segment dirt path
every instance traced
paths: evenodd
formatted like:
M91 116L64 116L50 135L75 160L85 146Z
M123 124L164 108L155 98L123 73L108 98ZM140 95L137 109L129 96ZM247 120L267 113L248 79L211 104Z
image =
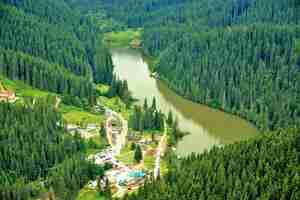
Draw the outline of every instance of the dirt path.
M112 139L112 127L110 127L109 123L112 119L112 117L109 117L106 121L105 130L106 128L106 134L107 140L110 146L113 146L114 145Z
M55 109L58 109L61 102L61 99L59 97L55 97L57 98L54 100L56 100L55 105Z
M109 143L117 152L117 154L119 154L122 148L125 146L127 134L128 134L128 122L118 113L108 108L104 108L110 113L110 115L106 121L106 125L105 125L107 137ZM120 128L122 128L121 129L120 133L115 136L115 141L113 141L113 129L110 123L111 120L115 119L116 117L122 124Z
M163 157L167 147L167 127L165 126L164 134L163 135L160 140L159 144L157 148L155 163L154 170L154 178L156 179L160 174L160 162L162 155Z

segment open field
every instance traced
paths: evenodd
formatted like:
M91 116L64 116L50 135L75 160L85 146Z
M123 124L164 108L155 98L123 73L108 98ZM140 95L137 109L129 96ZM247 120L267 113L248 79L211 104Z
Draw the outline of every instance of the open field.
M133 165L135 164L134 157L134 151L132 151L130 146L129 144L124 148L123 148L120 154L121 155L116 156L117 159L123 163L127 165Z
M13 81L5 77L0 75L0 80L2 84L6 89L14 91L18 97L44 97L50 94L54 94L49 92L33 88L30 86L21 81L15 80Z
M131 110L127 109L126 106L119 97L108 98L103 96L100 96L98 99L101 105L105 106L119 113L127 120L128 120L131 113Z
M102 196L95 190L90 189L85 187L86 188L81 189L76 200L104 200L106 199Z
M155 156L153 155L146 155L144 158L144 167L149 170L153 170L155 165Z
M119 32L110 32L105 34L104 41L108 46L113 47L134 47L136 48L140 46L141 29L128 29L130 30Z
M75 124L82 124L80 123L87 124L91 123L100 125L99 124L104 121L104 117L103 115L99 115L93 114L77 107L65 105L61 105L60 107L60 111L63 113L63 117L68 123Z
M109 90L110 87L107 85L102 84L98 84L96 87L96 88L101 94L102 95L106 94Z

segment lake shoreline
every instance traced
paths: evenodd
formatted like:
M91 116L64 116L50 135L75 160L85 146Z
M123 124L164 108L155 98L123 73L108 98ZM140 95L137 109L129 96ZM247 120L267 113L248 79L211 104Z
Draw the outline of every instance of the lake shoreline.
M234 143L235 142L251 138L258 134L258 130L251 124L247 121L233 114L223 112L218 109L194 102L178 94L160 77L151 77L153 70L149 65L145 56L141 49L133 49L129 47L121 48L111 48L110 49L115 67L115 73L122 79L126 79L128 82L130 91L132 92L133 96L141 102L145 97L149 98L155 96L158 100L160 109L166 114L170 109L179 119L179 129L190 133L181 139L176 147L178 154L201 153L215 146Z

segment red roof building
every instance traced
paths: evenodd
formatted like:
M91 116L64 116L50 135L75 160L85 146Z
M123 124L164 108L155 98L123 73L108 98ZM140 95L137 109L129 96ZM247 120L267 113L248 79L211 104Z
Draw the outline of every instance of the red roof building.
M16 99L15 93L7 90L4 90L0 92L0 101L5 101L14 102Z

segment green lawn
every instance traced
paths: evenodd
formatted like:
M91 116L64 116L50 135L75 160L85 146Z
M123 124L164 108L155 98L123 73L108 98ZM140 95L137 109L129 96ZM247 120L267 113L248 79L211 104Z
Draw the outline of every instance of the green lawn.
M144 161L144 165L147 170L154 170L155 162L155 156L153 155L147 155L146 157L145 155ZM160 171L161 175L165 175L168 171L168 165L166 161L162 158L160 161Z
M18 97L44 97L50 94L54 94L49 92L33 88L30 86L21 81L15 80L13 81L5 77L0 75L0 80L3 86L7 89L14 91Z
M110 86L102 84L98 84L96 87L97 90L103 95L107 94L107 93L109 90Z
M144 157L144 164L145 168L149 170L153 170L155 165L155 156L153 155L148 155Z
M165 175L168 171L168 166L167 161L166 161L163 159L161 159L160 171L162 175Z
M117 32L110 32L105 34L104 38L104 42L110 46L113 47L129 47L131 46L138 47L140 43L141 31L141 29L128 29L127 31Z
M81 189L76 199L77 200L105 200L105 198L99 194L96 190L88 189L89 188L85 188Z
M121 153L116 158L123 163L127 165L132 165L136 164L134 160L134 151L132 151L130 146L132 145L128 144L127 145L126 147L122 149Z
M87 145L88 147L87 151L87 155L95 154L102 151L103 149L107 147L108 143L107 144L106 138L103 138L99 136L101 135L98 135L94 136L95 137L89 139L90 141L91 139L96 146L95 147L91 147L88 145ZM88 139L86 142L89 143Z
M69 123L74 124L86 124L84 125L91 123L100 125L104 120L105 119L104 115L99 115L93 114L77 107L65 105L63 104L61 105L60 106L60 110L63 114L63 118Z
M109 98L102 96L101 95L98 99L101 104L117 112L121 113L122 116L127 120L128 120L130 115L132 111L126 108L126 106L122 100L118 97Z

